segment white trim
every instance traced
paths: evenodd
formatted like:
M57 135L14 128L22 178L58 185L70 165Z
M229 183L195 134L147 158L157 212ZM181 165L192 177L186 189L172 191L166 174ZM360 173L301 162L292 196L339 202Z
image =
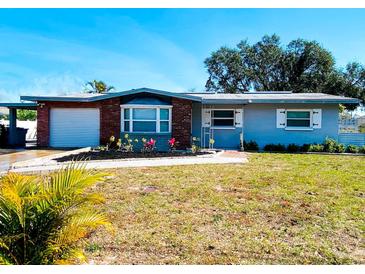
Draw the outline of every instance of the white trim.
M235 113L236 109L219 109L213 108L215 109L211 109L211 113L210 128L213 129L235 129ZM233 121L233 126L214 126L213 120L227 120L229 119ZM214 117L214 111L232 111L233 113L233 117Z
M218 127L211 127L211 129L216 129L223 130L227 129L228 130L233 130L237 128L235 127L229 127L231 126L224 127L220 126L222 127L216 126Z
M172 108L172 105L146 105L130 104L124 104L119 106L122 108Z
M129 121L129 133L137 133L152 134L157 133L168 134L172 132L172 106L170 105L140 105L126 104L124 105L120 105L121 109L121 130L122 132L126 132L124 127L124 123L125 121ZM156 119L151 120L139 119L133 119L133 109L152 109L156 110ZM139 122L155 122L156 124L156 131L149 132L133 131L133 125L134 121ZM169 119L167 120L161 120L160 117L160 110L162 109L168 109L169 111ZM167 122L169 123L169 127L168 131L161 132L160 127L160 123L162 122ZM124 119L124 111L125 109L129 109L129 119Z
M285 109L285 130L313 130L313 123L312 121L313 109ZM294 111L309 112L310 115L309 120L309 127L299 127L287 126L288 116L288 112L292 112ZM308 118L288 118L291 120L308 120Z
M287 127L283 129L286 129L284 130L291 131L312 131L314 130L311 126L310 128L308 127Z

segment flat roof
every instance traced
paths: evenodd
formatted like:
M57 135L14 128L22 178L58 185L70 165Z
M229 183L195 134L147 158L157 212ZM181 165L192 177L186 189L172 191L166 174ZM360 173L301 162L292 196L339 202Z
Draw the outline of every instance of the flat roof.
M0 107L14 108L19 109L29 109L33 110L37 109L37 103L27 103L17 102L13 103L12 102L8 103L0 103Z
M240 103L244 104L253 103L350 103L348 104L355 103L353 104L360 103L359 99L341 96L332 95L323 93L303 93L281 92L249 92L245 93L236 94L218 93L200 93L199 95L202 99L202 103L208 104L221 103L229 104Z
M204 92L197 92L183 93L166 91L148 88L140 88L119 92L113 92L100 94L88 93L82 93L70 95L54 96L21 96L20 99L27 101L52 101L75 102L94 102L107 99L141 93L148 93L158 95L178 98L190 100L203 103L204 104L239 104L262 103L332 103L357 104L361 102L359 99L322 93L293 93L290 91L282 91L248 92L235 94Z

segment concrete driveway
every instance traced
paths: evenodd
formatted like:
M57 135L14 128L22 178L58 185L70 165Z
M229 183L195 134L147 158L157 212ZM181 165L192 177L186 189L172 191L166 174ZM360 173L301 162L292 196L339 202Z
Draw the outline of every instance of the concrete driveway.
M0 172L8 170L13 163L22 161L29 160L54 154L62 152L62 150L58 150L26 149L0 149Z

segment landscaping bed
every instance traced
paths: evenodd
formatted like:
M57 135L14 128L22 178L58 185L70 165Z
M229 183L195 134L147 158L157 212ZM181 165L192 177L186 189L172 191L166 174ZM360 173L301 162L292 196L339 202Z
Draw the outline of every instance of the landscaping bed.
M142 158L152 158L175 157L180 157L195 156L208 155L214 153L213 151L202 151L194 153L187 151L183 151L153 152L146 153L140 152L130 152L111 150L107 151L91 150L93 151L82 152L75 154L69 155L54 159L58 162L64 162L76 160L112 160L119 159Z

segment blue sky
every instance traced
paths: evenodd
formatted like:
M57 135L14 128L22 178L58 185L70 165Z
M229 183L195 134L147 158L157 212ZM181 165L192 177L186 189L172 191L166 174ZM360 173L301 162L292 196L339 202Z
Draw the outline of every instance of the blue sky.
M263 35L276 33L281 37L283 44L297 38L317 40L335 56L338 66L343 66L350 61L358 61L365 64L365 10L339 9L169 9L0 9L0 101L17 101L20 95L60 94L81 92L84 82L94 79L101 79L121 90L146 86L154 88L175 91L186 91L193 88L198 91L203 90L207 75L203 61L210 53L222 46L234 46L241 40L246 38L252 43L258 41Z

